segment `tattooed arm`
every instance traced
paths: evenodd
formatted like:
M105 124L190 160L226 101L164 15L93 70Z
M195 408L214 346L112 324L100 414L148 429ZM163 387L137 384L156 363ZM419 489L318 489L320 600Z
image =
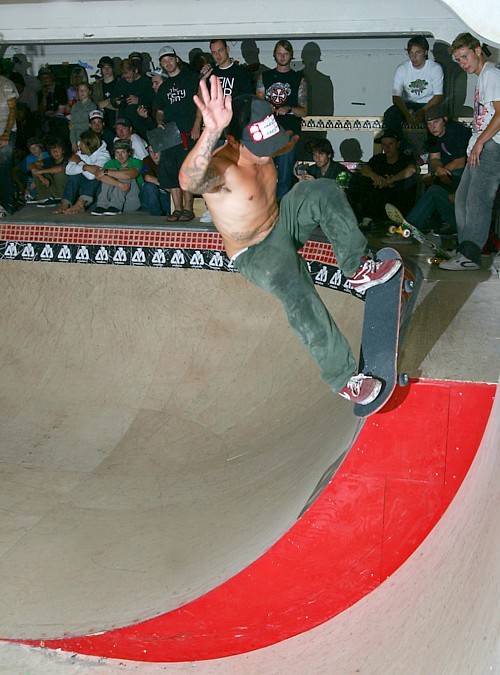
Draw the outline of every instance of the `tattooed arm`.
M214 191L223 184L223 175L211 162L213 151L224 130L228 125L232 117L231 96L224 97L219 77L213 76L210 79L210 92L205 81L201 79L199 95L194 96L194 100L203 117L204 129L194 147L187 156L181 168L179 175L179 182L182 189L192 193L200 193Z

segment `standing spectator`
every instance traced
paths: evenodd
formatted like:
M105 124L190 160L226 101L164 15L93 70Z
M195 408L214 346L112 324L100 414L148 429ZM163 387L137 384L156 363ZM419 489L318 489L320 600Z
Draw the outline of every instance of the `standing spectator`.
M88 84L88 76L84 67L77 66L71 71L70 78L70 85L66 92L68 105L71 110L74 104L78 102L79 98L79 86L82 84ZM89 90L90 92L90 85Z
M394 132L387 130L374 141L382 144L382 152L373 156L368 163L361 165L361 174L365 179L361 187L362 204L361 211L364 226L369 226L371 219L386 220L385 204L389 202L397 206L405 216L415 203L416 185L416 180L415 176L417 169L416 165L410 157L400 152L400 140L398 135Z
M67 179L65 171L68 160L68 156L64 148L62 141L58 139L54 139L48 142L47 146L50 156L42 160L39 160L31 164L30 169L34 179L37 191L38 199L37 207L50 207L55 206L60 203L63 197Z
M47 136L52 136L61 138L65 144L70 142L69 135L69 125L65 115L67 100L66 92L63 86L56 83L52 72L49 67L42 67L39 72L39 76L41 87L38 93L38 110L41 120L41 130Z
M399 133L403 119L409 126L417 126L423 123L426 109L441 102L443 95L443 71L440 65L434 61L428 59L429 43L424 36L411 37L407 44L407 51L409 60L399 65L395 71L392 95L393 105L384 112L384 125L388 130Z
M116 139L125 140L129 140L132 146L133 156L141 160L148 155L147 145L144 139L133 131L132 125L129 119L124 117L120 117L116 120L115 127Z
M90 85L84 82L78 85L77 92L77 96L78 100L74 104L71 109L71 117L70 134L71 146L74 154L78 148L78 141L81 134L89 128L89 116L95 107L95 103L90 97Z
M193 211L193 194L181 190L179 183L179 171L188 152L193 147L194 141L200 136L201 117L192 97L197 94L199 80L196 74L187 69L181 70L179 59L174 49L170 46L164 46L159 53L159 64L168 76L158 92L157 102L158 106L158 122L159 126L169 122L175 122L182 138L182 143L162 151L159 169L159 179L161 188L170 191L175 210L166 219L172 222L188 222L194 219L195 215Z
M16 134L16 104L18 97L18 93L14 83L2 75L0 75L0 187L0 211L12 213L17 210L14 192L15 188L13 176L13 158Z
M141 175L142 161L132 156L132 147L129 140L116 140L114 144L114 159L110 159L96 175L96 180L101 181L101 188L97 200L97 206L91 211L92 215L117 215L122 212L128 212L137 211L140 207L139 190L143 182Z
M307 115L307 84L302 72L292 71L291 64L293 57L293 48L289 40L279 40L275 46L273 54L277 65L274 69L263 72L258 79L256 94L260 98L269 101L280 125L293 136L299 136L301 128L301 118ZM293 169L297 154L297 143L290 151L275 158L275 162L278 172L277 195L278 201L290 190L292 185Z
M498 66L486 60L480 42L469 33L462 33L456 37L450 48L455 58L466 73L478 75L474 96L473 132L467 149L468 159L455 199L455 210L458 238L458 253L449 260L441 263L440 268L448 270L468 270L480 268L482 250L487 240L492 217L492 211L500 181L500 70Z
M138 110L138 114L145 118L147 121L147 125L149 130L153 129L157 127L157 116L158 110L157 95L161 86L168 77L161 67L160 67L149 70L146 74L151 80L151 85L154 92L150 110L144 106L139 106Z
M171 210L170 205L170 193L160 187L158 176L161 153L157 152L149 144L148 149L149 154L143 161L142 175L144 182L140 191L140 199L142 208L154 216L159 216L170 215Z
M99 60L98 67L100 70L100 75L96 80L92 88L92 98L96 101L98 106L104 113L104 117L105 125L110 129L114 128L116 120L116 112L112 106L112 102L114 95L114 91L118 81L114 74L114 67L113 60L108 56L104 56Z
M37 96L34 90L26 86L25 81L22 75L14 71L9 78L15 85L19 95L17 103L19 104L24 103L32 114L36 113L38 109L38 103Z
M138 112L138 106L145 106L149 111L153 96L153 92L149 78L143 77L140 73L137 61L132 61L126 59L122 62L121 71L121 77L114 89L112 103L114 108L118 110L118 116L128 118L131 122L134 129L143 139L147 138L147 120L140 116Z
M217 38L210 41L210 51L215 64L214 68L209 72L203 71L205 75L208 74L217 76L221 83L224 97L230 95L234 98L240 95L254 93L251 78L245 69L240 65L231 59L229 53L229 47L226 40Z

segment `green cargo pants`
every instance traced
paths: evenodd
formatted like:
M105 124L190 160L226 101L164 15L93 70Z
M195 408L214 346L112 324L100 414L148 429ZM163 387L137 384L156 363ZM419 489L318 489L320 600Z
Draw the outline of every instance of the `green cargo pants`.
M358 269L362 257L365 253L367 241L359 229L356 218L343 192L332 179L318 179L313 181L301 181L283 197L280 206L280 214L274 228L264 240L242 252L234 260L234 265L244 277L261 288L273 294L282 302L291 326L320 367L322 379L336 392L340 391L358 368L349 345L330 315L316 290L306 263L297 251L306 243L314 229L319 226L330 241L340 268L349 277Z

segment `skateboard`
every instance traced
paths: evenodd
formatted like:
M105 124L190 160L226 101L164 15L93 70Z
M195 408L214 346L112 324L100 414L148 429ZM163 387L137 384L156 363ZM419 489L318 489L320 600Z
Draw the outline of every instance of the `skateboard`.
M438 263L450 259L450 255L443 249L436 245L436 243L426 237L420 230L405 219L397 207L387 202L385 208L387 215L397 226L392 226L388 229L390 234L398 233L407 238L411 236L420 243L431 248L434 251L435 255L428 259L428 263Z
M354 414L359 417L366 417L376 412L384 406L390 398L397 384L405 386L410 382L407 373L398 373L397 365L399 345L403 338L416 300L423 276L421 270L411 262L402 259L398 252L391 248L384 248L379 251L377 255L378 260L399 259L403 262L401 267L391 279L383 284L368 289L365 298L365 308L362 332L359 366L359 372L372 376L382 381L382 389L374 401L366 405L354 404Z

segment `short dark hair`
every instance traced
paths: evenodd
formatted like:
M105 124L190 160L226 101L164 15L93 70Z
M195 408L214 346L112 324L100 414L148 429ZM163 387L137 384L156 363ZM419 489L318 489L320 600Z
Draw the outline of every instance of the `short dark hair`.
M308 148L312 155L314 152L323 153L329 155L333 158L334 152L333 147L328 139L318 139L318 140L311 142Z
M467 48L473 50L481 46L480 41L469 32L465 32L460 34L455 38L453 42L449 48L449 52L452 54L459 49L463 48Z
M407 51L409 52L412 46L417 46L427 52L429 51L429 44L425 36L421 35L419 36L415 36L409 39L407 46ZM428 55L425 56L428 58Z
M242 136L243 130L247 127L250 122L251 116L251 110L252 102L255 96L250 94L236 96L232 103L232 109L233 113L231 121L226 128L226 133L230 134L238 141L240 141Z
M225 48L226 46L226 49L228 45L226 40L221 38L214 38L210 40L209 44L210 48L215 42L222 42Z
M57 147L61 147L64 151L65 147L65 144L60 138L56 137L52 137L48 139L47 138L46 147L48 151Z

